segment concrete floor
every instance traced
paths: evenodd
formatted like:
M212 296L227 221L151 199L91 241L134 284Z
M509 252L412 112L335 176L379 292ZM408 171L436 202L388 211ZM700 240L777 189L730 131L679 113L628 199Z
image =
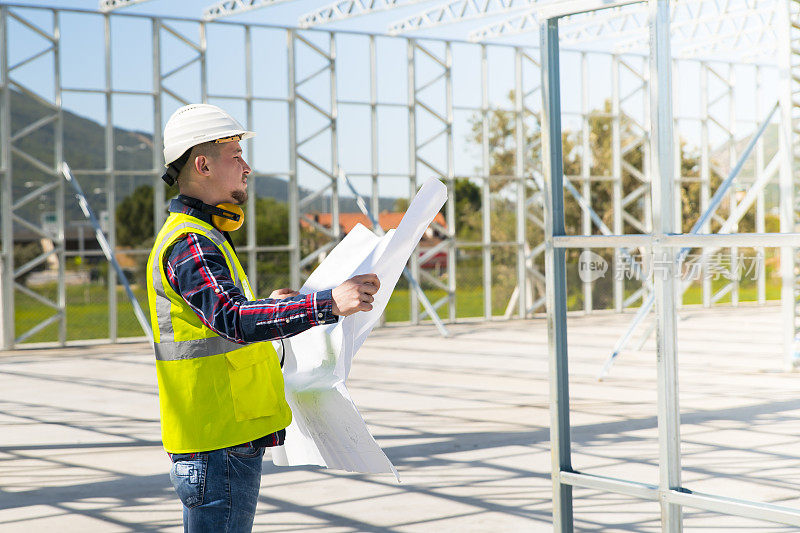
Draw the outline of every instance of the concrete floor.
M266 460L255 531L390 532L488 532L551 531L548 387L545 321L453 324L451 339L440 338L433 327L390 327L374 332L355 360L348 388L379 443L400 471L401 485L390 476L355 475L316 468L277 468ZM180 531L180 506L168 481L169 461L160 446L155 374L150 349L143 343L0 353L0 531L116 532L121 531ZM684 485L696 491L800 507L800 375L781 373L779 308L741 307L737 309L682 310L679 333ZM641 350L624 352L606 382L594 379L612 346L630 321L630 315L571 316L569 333L574 467L581 471L657 483L654 341L650 339ZM659 531L658 504L582 489L575 491L576 531ZM685 531L789 531L793 528L685 509Z

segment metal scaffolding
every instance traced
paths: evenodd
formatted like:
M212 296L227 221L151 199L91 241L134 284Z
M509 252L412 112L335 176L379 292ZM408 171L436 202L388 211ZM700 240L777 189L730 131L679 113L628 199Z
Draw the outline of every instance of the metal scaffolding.
M152 145L158 147L165 118L178 106L197 99L242 107L241 119L251 129L260 129L254 109L265 103L287 105L288 169L270 169L249 140L245 148L254 168L253 181L265 176L287 180L290 224L288 242L269 245L257 241L255 224L247 224L246 262L249 275L258 284L258 262L269 255L288 258L288 280L293 286L340 239L338 173L340 169L338 131L340 107L369 109L369 173L346 171L357 180L369 178L371 209L378 213L383 184L388 180L407 179L409 196L414 193L418 179L435 175L447 182L453 198L455 178L469 179L479 187L481 207L478 241L459 240L454 200L444 211L446 225L434 228L444 239L410 263L411 270L430 294L437 310L446 305L448 322L464 315L457 301L458 287L471 280L459 280L459 264L478 251L482 318L530 316L544 306L543 244L534 237L544 226L544 207L539 166L540 89L537 51L527 47L486 44L470 45L479 59L480 98L473 106L454 103L452 43L446 41L381 37L333 32L306 31L263 26L147 17L109 13L101 15L104 31L104 86L93 89L58 87L70 94L101 94L105 121L105 164L103 169L73 169L77 178L104 177L105 206L118 206L118 179L146 176L154 191L153 222L156 228L164 221L165 191L158 179L162 163L159 149L152 149L152 168L118 169L115 141L115 98L122 95L150 99L153 110ZM587 233L650 232L648 151L645 61L643 55L564 51L579 61L580 109L564 112L565 119L574 120L581 156L579 172L565 176L576 188L568 190L580 208L581 231ZM703 207L710 196L710 177L718 154L712 154L708 130L730 124L729 142L750 131L739 122L740 131L735 132L734 86L725 77L735 71L731 63L701 61L702 78L719 77L725 90L715 94L706 80L699 85L705 99L699 120L703 133L700 176L681 177L683 181L701 180ZM114 20L138 20L150 25L152 53L152 90L121 90L112 85ZM219 29L236 30L246 64L239 81L245 92L236 95L209 91L208 31ZM285 34L286 96L262 96L254 87L255 40L260 31ZM362 41L369 54L363 68L369 71L369 97L359 101L337 97L337 40L346 34ZM408 174L382 171L379 157L381 110L407 109ZM406 102L381 102L378 85L382 43L405 43ZM473 173L456 172L454 161L459 140L454 130L454 113L470 113L480 124L480 160ZM513 123L513 162L510 176L493 175L489 129L493 114L506 113ZM505 49L513 52L513 95L508 105L490 97L492 51ZM607 172L594 176L589 144L591 121L608 119L611 130L611 157ZM593 109L589 96L592 82L588 64L595 58L608 58L612 82L606 109ZM515 205L516 231L499 240L492 236L492 203L506 197ZM511 293L496 294L496 254L505 249L514 249L516 280ZM613 280L613 308L619 311L639 304L646 289L635 280ZM118 339L117 299L115 272L108 272L108 339ZM613 209L607 227L592 200L594 187L610 184ZM28 288L14 290L9 268L3 270L5 309L13 309L14 295ZM4 224L4 265L13 265L13 223ZM581 307L588 313L605 305L594 302L592 283L584 283ZM410 290L408 319L415 323L428 316ZM446 256L446 268L437 274L419 266L439 254ZM5 347L15 345L13 313L4 314ZM703 300L710 306L727 293L735 295L735 284L712 295L706 281ZM314 247L302 250L301 227L311 228L317 235ZM114 210L106 220L109 243L116 243ZM312 216L322 203L332 219L323 225ZM5 6L6 17L19 18L29 10ZM764 227L765 209L762 198L756 219L758 227ZM11 150L17 137L7 132L3 150ZM14 183L12 169L3 173L6 190ZM642 165L629 162L629 154L642 153ZM761 154L757 167L775 172ZM21 199L13 191L7 195L10 207ZM256 196L250 195L247 212L254 213ZM735 143L730 142L730 161L735 160ZM775 70L759 65L759 75ZM15 87L5 83L6 99ZM505 297L502 308L492 301ZM145 255L146 248L127 253ZM14 65L6 68L13 80ZM66 11L90 16L92 12ZM764 301L763 281L759 301Z
M609 7L607 2L591 2L542 17L543 139L546 210L548 343L550 355L551 440L554 522L555 531L573 531L572 487L580 487L612 492L659 502L662 530L668 532L682 532L682 506L800 526L800 510L695 492L682 485L681 470L676 313L678 304L676 293L677 268L680 264L674 247L761 246L780 246L785 259L800 242L800 235L783 225L779 234L680 234L680 203L674 198L683 177L677 172L672 97L673 91L668 0L649 0L650 37L649 73L651 180L653 230L649 235L567 236L564 227L564 183L561 132L561 90L558 27L560 18L582 11ZM571 463L568 354L566 312L566 250L581 247L624 247L637 245L647 247L666 269L653 277L656 323L659 468L659 484L654 485L581 473L574 470ZM782 188L787 188L792 168L785 151L781 151ZM782 102L783 113L790 113L793 105L785 97ZM789 95L789 78L784 76L784 95ZM788 121L784 121L782 137L787 140ZM736 212L735 197L731 202L731 219ZM734 218L728 231L735 231L736 222ZM782 268L785 276L789 268L790 260ZM788 203L782 198L782 210ZM795 309L792 297L790 309ZM790 22L787 16L786 33Z
M249 129L286 139L286 169L257 152L253 139L245 144L254 192L260 179L275 178L286 184L288 235L286 243L264 244L256 232L257 193L247 200L246 244L239 249L253 285L259 287L259 264L266 258L283 258L288 282L294 287L342 237L342 206L352 198L339 189L339 175L345 170L376 214L386 207L385 190L398 184L410 199L420 182L434 175L447 183L449 196L442 224L433 224L440 240L411 257L410 270L446 323L464 317L465 288L481 293L475 316L488 320L532 316L547 306L550 358L555 529L572 530L572 487L588 487L660 502L665 531L680 531L682 506L800 525L798 510L695 493L681 486L675 320L681 286L675 279L684 246L698 250L705 269L712 254L723 254L731 270L743 247L780 248L786 367L793 367L800 330L800 290L794 271L798 259L797 157L800 152L800 0L761 0L742 4L694 0L677 3L671 17L666 0L651 0L646 8L632 1L574 0L541 4L537 9L473 33L476 43L209 21L276 2L222 2L206 21L0 4L0 192L2 251L0 269L2 349L11 349L48 331L51 340L63 345L70 339L66 263L75 257L100 257L100 252L67 250L64 184L58 173L64 154L64 94L96 97L104 152L101 168L74 168L78 180L103 180L92 200L106 206L105 233L110 246L130 257L146 257L147 247L122 250L117 244L116 209L124 199L119 184L137 179L152 187L154 228L163 224L168 193L162 185L161 131L168 115L180 105L199 100L233 106ZM593 281L582 282L578 307L588 314L604 306L620 312L654 300L658 357L659 485L651 485L578 473L571 467L566 326L568 261L580 252L612 253L616 265L641 248L671 267L666 276L651 280L613 278L610 304L600 305ZM62 83L62 18L68 14L101 21L102 83L90 88ZM114 81L116 24L123 20L141 23L150 54L149 89L119 88ZM116 102L124 96L152 106L152 127L146 140L152 153L145 168L122 168ZM393 26L396 31L411 31L518 8L516 2L447 3ZM772 96L779 101L778 151L768 154L763 139L756 139L749 173L734 177L721 212L714 205L715 183L743 163L741 142L764 130L758 127L769 115ZM241 46L244 66L235 93L211 90L213 56L208 33L225 30L225 46ZM342 43L354 39L366 58L359 68L368 73L363 98L342 97ZM356 172L344 167L342 121L354 109L367 112L360 144L369 168ZM478 189L475 235L461 239L457 208L459 179ZM415 3L387 1L379 4L347 3L318 11L305 26ZM116 273L110 269L105 280L106 338L113 342L134 332L121 333ZM509 120L511 171L493 171L495 145L490 142L493 116ZM731 274L729 283L715 287L706 275L701 283L704 306L741 302L740 282ZM738 66L753 64L756 108L752 118L741 118ZM699 187L699 212L709 214L694 234L681 227L684 189ZM470 52L463 63L477 65L468 80L480 89L470 104L458 103L457 49ZM274 77L286 80L280 91L265 91L254 74L265 66L263 36L271 36L270 61L280 57ZM699 131L696 168L683 171L683 123ZM500 67L509 73L508 94L494 95L493 52L504 51L511 60ZM778 185L781 234L765 234L769 208L766 187ZM458 117L468 117L476 145L472 170L457 169L466 152ZM44 250L24 262L14 258L17 233L29 232ZM608 125L609 161L596 161L591 140L597 120ZM15 97L30 98L43 112L24 124L12 119ZM52 290L28 286L21 278L47 262L54 279ZM490 43L490 38L540 31L541 47ZM408 164L401 170L383 168L381 145L393 134L392 149ZM46 311L21 328L14 311L30 300ZM33 155L26 139L44 129L49 133L46 159ZM416 324L428 317L414 291L408 291L408 320ZM574 171L564 175L561 133L572 134ZM48 76L34 84L22 74L26 65L48 60ZM672 113L686 90L700 95L697 112ZM381 95L381 76L399 72L395 98ZM593 61L608 62L606 94L591 74ZM688 65L697 71L697 82L677 84L673 73ZM493 216L497 205L514 215L504 234ZM764 264L758 270L757 302L767 302ZM611 212L599 212L596 190L608 189ZM755 234L735 233L747 213L753 216ZM275 112L266 121L258 110L267 105L286 110L285 122ZM496 280L500 269L514 274L506 294ZM564 215L577 218L577 235L565 236ZM565 59L572 61L564 96L559 83ZM447 264L437 272L422 266L437 256ZM44 179L27 181L23 169L32 168ZM475 267L474 283L463 274L466 261ZM106 2L108 12L137 1ZM586 44L610 43L606 51L588 50ZM562 110L569 90L578 104ZM591 99L599 92L607 97L601 106ZM380 116L391 111L390 132Z

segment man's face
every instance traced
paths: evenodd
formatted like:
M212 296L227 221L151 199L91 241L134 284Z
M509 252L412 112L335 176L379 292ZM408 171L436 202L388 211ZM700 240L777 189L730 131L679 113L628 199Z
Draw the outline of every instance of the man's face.
M219 156L208 158L208 166L221 199L219 203L228 202L240 205L245 203L247 199L247 175L252 171L242 156L242 150L239 142L228 142L220 144Z

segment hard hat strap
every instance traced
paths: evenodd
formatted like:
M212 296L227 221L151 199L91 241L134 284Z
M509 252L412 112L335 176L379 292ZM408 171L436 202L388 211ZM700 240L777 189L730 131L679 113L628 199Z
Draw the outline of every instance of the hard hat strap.
M181 170L188 160L189 159L192 148L189 148L177 159L168 165L166 172L162 175L162 179L170 186L174 185Z

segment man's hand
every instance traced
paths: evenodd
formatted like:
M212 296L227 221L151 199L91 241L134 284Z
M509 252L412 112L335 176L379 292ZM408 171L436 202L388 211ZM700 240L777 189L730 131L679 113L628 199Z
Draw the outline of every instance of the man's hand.
M299 292L288 288L282 288L273 291L268 298L273 299L282 299L289 298L295 296L299 294Z
M378 277L374 274L363 274L351 278L332 290L333 308L333 315L348 316L359 311L369 311L373 308L372 303L374 299L373 295L378 291L380 284Z

